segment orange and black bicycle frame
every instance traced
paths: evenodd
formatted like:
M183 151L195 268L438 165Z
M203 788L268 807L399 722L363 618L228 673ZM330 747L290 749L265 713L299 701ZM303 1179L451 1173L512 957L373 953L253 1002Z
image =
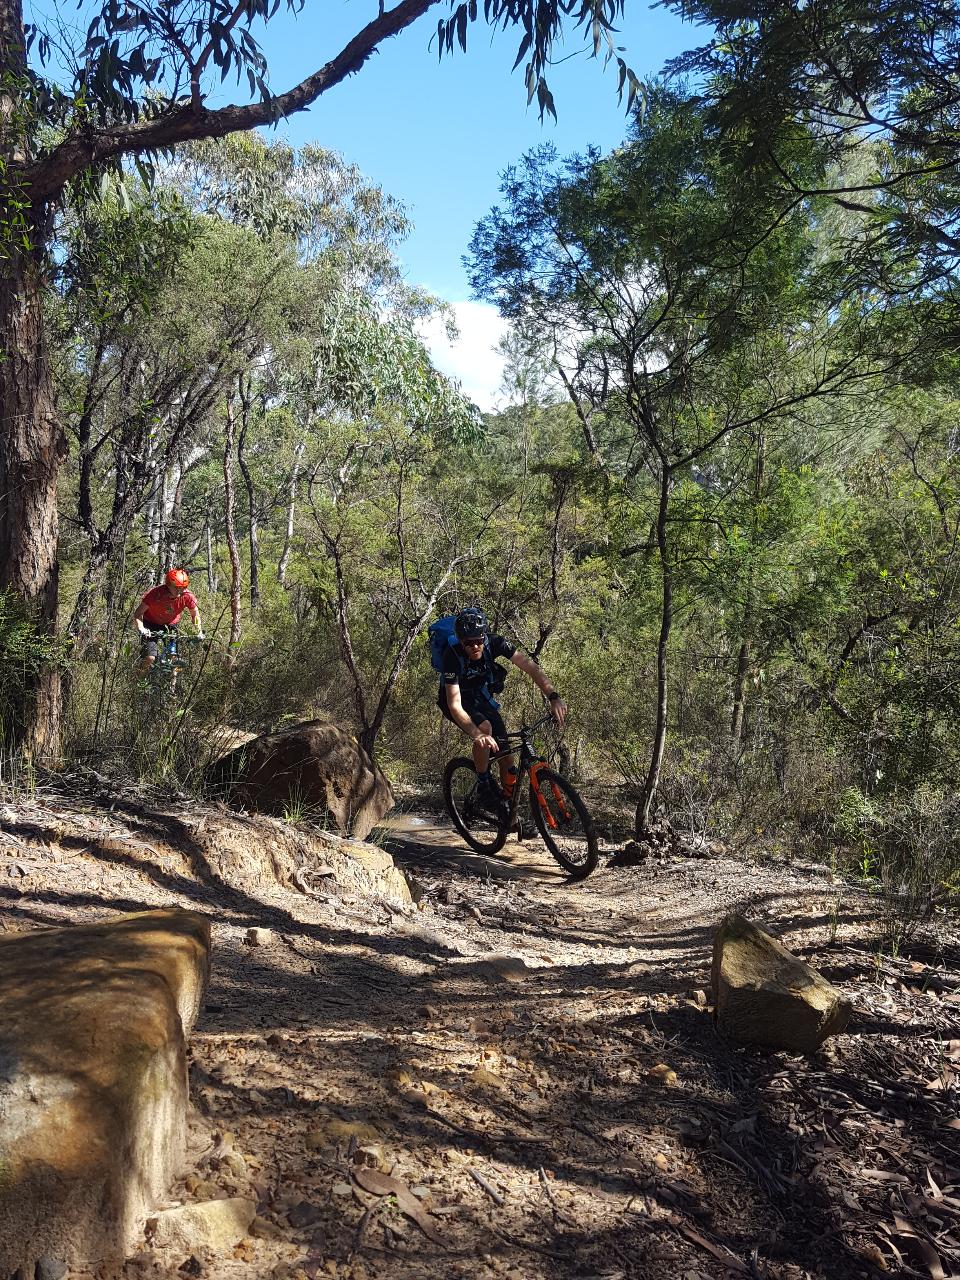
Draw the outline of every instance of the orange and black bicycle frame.
M558 824L553 812L541 788L539 775L542 770L548 767L545 761L539 760L529 766L530 783L547 825L554 830L558 829ZM567 806L566 799L561 789L555 784L551 784L551 788L560 816L564 822L569 822L572 816Z

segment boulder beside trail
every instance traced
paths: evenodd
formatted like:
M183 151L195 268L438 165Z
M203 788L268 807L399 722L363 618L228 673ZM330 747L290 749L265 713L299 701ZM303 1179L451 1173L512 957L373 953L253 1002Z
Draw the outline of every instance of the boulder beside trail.
M208 971L211 926L204 915L173 908L122 916L95 925L39 931L0 939L0 1275L34 1275L37 1265L83 1267L123 1256L138 1237L148 1210L161 1198L180 1171L185 1154L188 1092L185 1039L201 1007Z
M198 1252L224 1252L236 1245L246 1234L256 1215L256 1201L241 1197L230 1197L194 1204L190 1204L163 1211L147 1221L146 1234L151 1245L179 1250L182 1255Z
M329 815L337 831L362 840L395 803L388 779L353 737L337 726L323 721L308 721L275 733L254 738L226 754L213 764L207 774L208 790L237 807L288 817L297 814L316 816Z
M802 1054L816 1050L829 1036L844 1030L852 1007L836 989L814 969L793 955L774 938L741 916L736 914L725 917L715 934L711 981L717 1028L723 1035L738 1041Z

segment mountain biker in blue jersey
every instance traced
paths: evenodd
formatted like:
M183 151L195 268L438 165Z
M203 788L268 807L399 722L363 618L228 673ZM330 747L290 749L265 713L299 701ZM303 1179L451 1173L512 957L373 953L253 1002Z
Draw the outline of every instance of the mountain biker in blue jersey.
M497 658L507 659L532 679L550 703L553 716L558 726L563 726L567 713L566 704L537 663L519 651L500 635L490 634L486 618L480 608L465 608L456 615L454 626L456 644L449 646L450 655L441 677L438 705L446 718L459 726L473 740L472 754L479 780L478 800L486 811L497 813L505 798L490 773L490 752L508 748L507 730L493 694L502 686L503 671L494 665ZM502 785L509 795L516 774L511 757L503 756L499 762Z

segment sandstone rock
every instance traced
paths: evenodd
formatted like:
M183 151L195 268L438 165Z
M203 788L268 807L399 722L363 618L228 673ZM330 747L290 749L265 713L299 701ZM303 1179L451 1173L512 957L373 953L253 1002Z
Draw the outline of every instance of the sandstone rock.
M416 905L420 905L424 897L426 890L426 885L416 877L407 873L405 876L411 901Z
M774 938L739 915L726 916L715 935L711 986L718 1031L738 1041L800 1053L813 1052L828 1037L844 1029L852 1008L840 993L811 967L794 956Z
M247 1172L246 1162L240 1154L231 1152L222 1157L222 1163L235 1177L240 1178L244 1177Z
M153 810L154 821L168 829L172 843L189 842L197 861L209 869L210 874L229 886L257 896L269 895L278 885L308 893L312 884L323 883L325 893L354 894L366 897L381 895L407 907L412 902L405 878L384 850L326 830L304 830L269 816L238 817L225 813L206 813L200 827ZM369 848L374 852L362 862L356 852Z
M479 973L486 977L491 977L503 981L516 983L524 981L531 971L524 960L518 956L506 954L492 954L483 957L476 966Z
M147 1236L154 1247L168 1247L192 1254L198 1251L216 1252L230 1249L246 1235L256 1216L256 1203L242 1196L187 1205L164 1211L147 1221Z
M288 817L293 811L331 817L338 831L363 839L394 803L389 781L352 736L335 725L320 721L311 721L249 741L218 760L207 775L209 788L236 806Z
M35 1271L35 1280L62 1280L68 1274L68 1268L66 1263L59 1259L52 1258L45 1255L37 1259Z
M73 1268L124 1255L139 1233L145 1215L179 1171L186 1148L187 1075L185 1038L201 1005L208 967L209 921L195 912L161 909L76 928L36 931L0 941L0 1275L9 1276L21 1268L32 1277L39 1259L49 1268L62 1260Z
M262 946L269 945L273 940L273 935L269 929L256 927L252 927L246 931L245 940L248 946Z
M392 856L384 850L374 845L350 843L344 851L361 866L386 897L408 904L412 903L410 888L402 871L395 866Z

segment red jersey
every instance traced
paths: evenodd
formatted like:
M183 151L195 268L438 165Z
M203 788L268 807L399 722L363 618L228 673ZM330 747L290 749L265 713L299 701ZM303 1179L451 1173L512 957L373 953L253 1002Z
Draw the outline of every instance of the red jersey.
M145 607L142 619L147 628L157 629L167 626L176 626L185 610L193 610L197 608L196 598L191 591L185 590L172 597L166 587L161 585L153 588L146 593L141 602Z

